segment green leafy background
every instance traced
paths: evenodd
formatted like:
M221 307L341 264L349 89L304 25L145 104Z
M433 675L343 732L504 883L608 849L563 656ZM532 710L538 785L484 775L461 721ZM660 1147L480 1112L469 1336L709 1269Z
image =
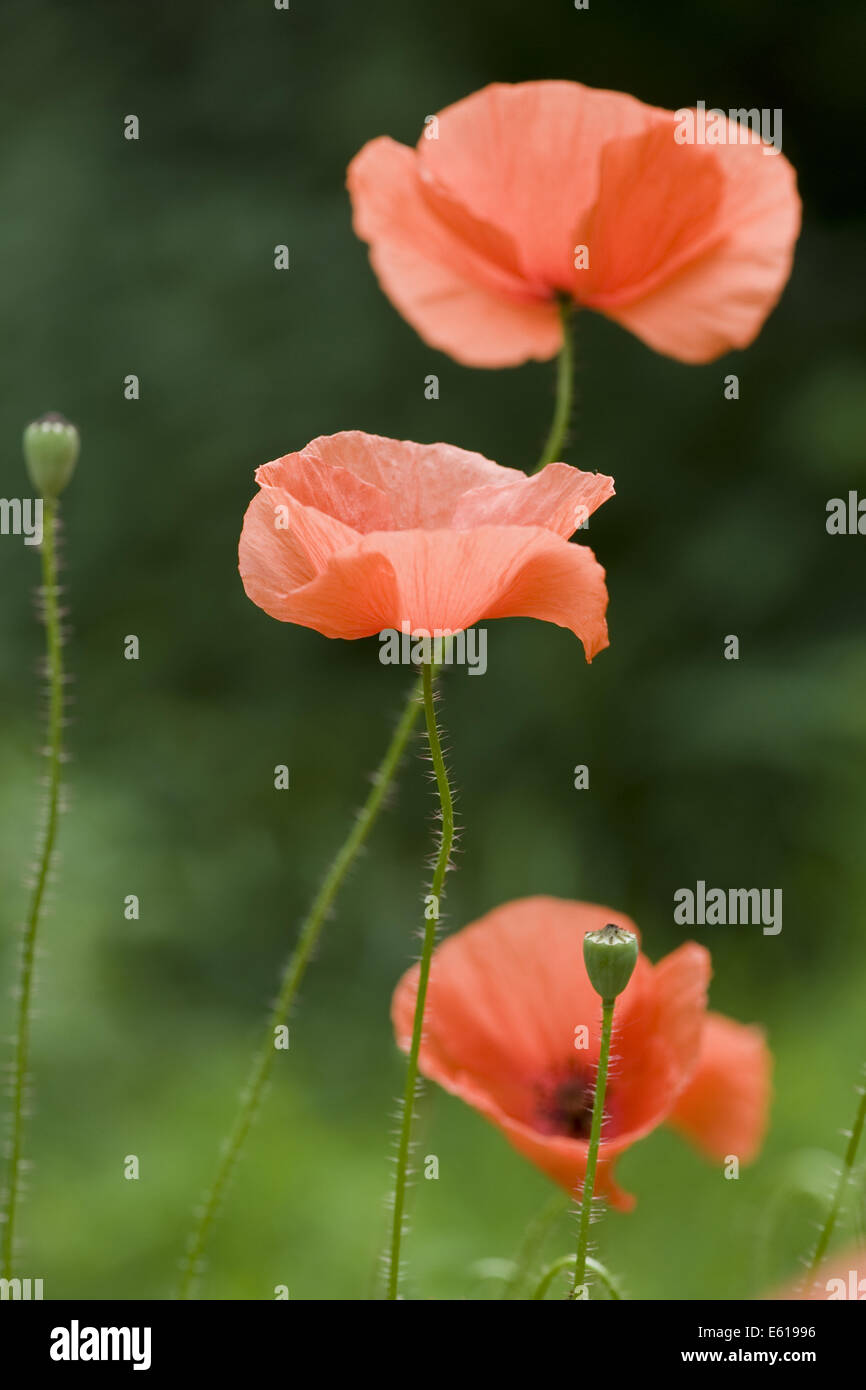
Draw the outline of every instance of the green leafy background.
M634 1297L755 1297L793 1274L816 1215L790 1174L816 1181L850 1117L864 1053L866 760L865 538L827 536L826 501L866 487L861 184L855 118L866 13L858 3L705 6L539 3L294 0L287 14L262 1L134 6L8 1L2 18L0 308L5 346L0 411L0 493L26 493L18 438L29 418L59 408L80 424L84 450L65 508L67 592L75 631L66 655L76 677L59 889L45 926L35 1039L31 1193L23 1212L24 1273L44 1278L46 1297L165 1297L295 929L379 757L410 677L378 663L376 640L345 644L271 621L246 600L236 573L236 541L257 464L342 428L459 444L521 469L532 465L548 427L554 376L548 364L495 373L467 370L425 347L382 296L351 228L343 171L364 140L385 133L412 143L426 115L490 81L559 76L628 91L653 104L782 107L784 149L799 171L807 221L784 302L749 351L698 369L659 356L592 314L578 320L579 401L568 461L615 475L618 496L592 519L588 538L609 572L612 646L588 669L570 633L520 619L490 625L488 676L447 675L442 703L463 828L458 873L450 879L449 929L512 897L541 891L606 903L636 918L653 958L678 945L672 893L693 883L783 888L784 930L775 938L747 926L695 930L714 952L713 1006L766 1027L777 1060L771 1131L761 1159L734 1183L663 1129L626 1154L619 1171L639 1206L595 1228L601 1251ZM373 1290L389 1170L386 1153L402 1071L387 1022L390 990L414 954L434 804L417 747L312 966L273 1087L217 1232L203 1293L218 1298L361 1297ZM425 1298L496 1297L476 1262L510 1255L550 1186L469 1108L428 1090L420 1146L440 1159L440 1178L415 1192L409 1292ZM3 1035L10 1033L14 945L38 808L36 551L0 537L0 969ZM551 1256L571 1248L567 1218L550 1237ZM291 765L292 791L273 790L273 767ZM572 789L574 764L590 764L590 791ZM292 270L273 270L275 244L291 246ZM740 635L740 661L722 660L725 634ZM123 400L122 378L140 375L141 400ZM723 400L723 377L739 373L740 401ZM127 113L140 116L140 141L121 138ZM123 660L123 638L139 635L141 660ZM123 898L140 895L141 920L124 920ZM124 1157L139 1155L140 1181L123 1179ZM440 400L424 400L427 373L440 375ZM862 1227L862 1203L853 1202L848 1235Z

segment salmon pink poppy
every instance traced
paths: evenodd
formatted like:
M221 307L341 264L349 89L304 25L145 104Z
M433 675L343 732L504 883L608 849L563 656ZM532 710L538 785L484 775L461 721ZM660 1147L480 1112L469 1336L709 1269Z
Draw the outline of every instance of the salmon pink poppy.
M493 84L445 109L428 125L415 150L382 136L364 146L347 171L357 235L369 244L371 260L383 290L426 342L470 366L497 367L554 356L563 341L558 299L598 311L632 331L653 349L686 362L704 362L753 341L789 276L801 214L793 169L777 148L719 113L695 111L687 127L676 113L643 104L631 96L566 81L537 81L514 85Z
M245 515L239 550L240 570L247 596L273 617L315 629L328 637L359 638L392 629L435 635L464 630L483 619L527 615L571 629L581 640L588 660L607 645L605 572L587 547L569 543L568 537L614 492L612 479L554 462L532 477L451 445L400 442L355 431L316 439L305 448L260 467L255 475L260 489Z
M443 942L434 953L420 1057L421 1072L477 1109L504 1133L513 1146L564 1188L573 1192L585 1175L601 1028L601 1005L583 966L582 936L611 922L637 933L633 922L606 907L536 896L504 905ZM733 1153L744 1163L754 1156L762 1140L769 1098L771 1059L760 1031L707 1011L706 998L711 969L707 950L689 941L654 965L641 953L629 983L615 1004L610 1068L595 1190L623 1210L634 1202L617 1184L612 1173L617 1159L631 1145L666 1121L718 1161ZM392 1018L399 1047L409 1049L418 980L417 965L405 974L393 995Z

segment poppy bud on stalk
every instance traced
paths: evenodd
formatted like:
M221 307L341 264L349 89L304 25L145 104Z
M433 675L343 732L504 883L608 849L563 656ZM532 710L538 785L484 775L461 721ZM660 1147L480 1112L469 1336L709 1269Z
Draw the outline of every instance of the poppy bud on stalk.
M584 959L590 982L605 1003L611 1003L627 987L638 958L638 942L635 933L608 923L602 930L587 933L583 940Z
M77 429L60 414L50 412L29 425L24 432L23 447L28 473L35 488L47 502L55 501L71 479L78 457L80 441Z

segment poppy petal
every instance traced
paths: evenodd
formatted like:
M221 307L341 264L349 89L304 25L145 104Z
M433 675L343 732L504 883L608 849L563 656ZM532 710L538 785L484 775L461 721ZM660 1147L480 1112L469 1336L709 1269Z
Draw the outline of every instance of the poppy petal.
M801 212L793 170L774 144L718 112L692 112L693 130L683 126L683 114L649 106L625 94L593 89L562 80L493 85L441 111L413 151L388 140L372 141L353 162L348 175L357 233L371 245L371 259L385 291L424 339L470 365L496 367L552 356L562 342L555 298L563 293L621 323L655 349L685 362L704 362L752 341L775 304L790 272ZM589 265L577 254L588 248Z
M273 618L313 628L330 637L353 638L369 635L388 625L386 616L397 609L395 573L386 559L375 552L361 553L361 537L342 523L313 508L303 506L282 488L264 487L252 500L246 514L239 544L239 569L247 596ZM284 512L289 518L288 528L276 524Z
M524 475L495 463L481 454L444 443L427 444L391 439L358 431L346 431L314 439L302 451L259 470L265 482L286 487L302 501L307 500L295 489L295 477L308 475L313 480L328 477L333 488L332 472L349 475L366 498L368 489L387 500L389 523L378 527L359 525L357 530L435 529L452 525L455 512L465 492L487 485L502 486ZM296 461L296 472L286 472L285 464ZM313 505L321 507L312 488Z
M420 139L417 153L424 170L477 218L506 232L517 248L527 280L570 292L573 286L574 226L595 200L599 185L598 153L604 141L644 131L665 114L624 94L600 90L565 81L538 81L512 85L492 84L440 112L438 140Z
M771 1088L772 1057L760 1028L744 1025L722 1015L711 1013L705 1019L697 1068L678 1100L671 1117L671 1123L701 1150L717 1160L733 1154L743 1162L752 1160L760 1148L766 1127Z
M495 234L488 233L475 244L459 235L439 216L421 190L414 151L383 137L367 144L353 160L348 170L348 185L353 204L355 233L370 246L370 260L385 294L425 341L468 365L496 367L514 365L530 357L544 360L554 356L561 346L562 332L557 308L552 299L540 301L527 290L527 286L488 256Z
M587 547L571 544L542 527L488 526L470 530L422 531L376 533L362 539L362 549L375 550L389 561L397 578L399 593L397 606L386 626L399 629L407 620L411 630L459 632L482 620L509 617L533 617L571 629L581 640L588 661L609 644L604 616L607 604L604 570Z
M727 145L677 145L672 121L642 136L605 145L601 160L600 199L576 237L589 247L590 270L576 273L578 297L639 336L653 349L687 362L708 362L732 348L744 348L754 339L779 297L789 276L801 218L794 171L782 154L770 153L756 137L740 144L738 127L727 121Z
M606 143L601 152L600 197L574 231L574 240L588 247L588 266L574 271L574 293L579 302L602 311L644 297L725 236L718 217L724 191L724 175L714 152L702 146L676 144L673 118L635 136Z
M459 528L483 525L540 525L568 539L594 511L615 493L613 478L599 474L582 472L563 463L550 463L541 472L529 477L510 469L514 477L470 490L459 500L453 523Z
M459 1095L473 1081L478 1091L489 1091L502 1108L526 1120L532 1116L534 1104L533 1081L573 1051L576 1025L598 1026L601 1005L586 976L582 956L582 937L613 920L637 932L633 923L608 907L539 896L504 904L437 946L430 981L421 1054L424 1073ZM408 1050L417 991L418 965L404 974L392 999L392 1018L399 1047ZM539 933L543 933L544 950L538 950Z
M392 628L434 636L460 632L486 618L529 616L570 628L582 641L589 660L607 644L605 572L587 547L569 544L565 537L613 492L612 480L554 463L533 479L474 453L443 444L423 445L351 431L316 439L302 451L284 456L257 470L260 491L246 513L239 551L240 569L248 596L276 618L315 628L330 637L363 637ZM501 524L482 523L484 518L502 518Z
M517 1123L506 1115L489 1117L503 1131L515 1149L564 1189L574 1195L579 1195L585 1177L588 1154L588 1142L561 1136L542 1136L528 1126ZM594 1186L594 1197L605 1197L615 1209L628 1212L636 1205L636 1198L620 1186L614 1176L616 1160L631 1145L631 1138L627 1137L619 1141L600 1143Z
M611 1089L616 1131L627 1135L630 1143L647 1134L665 1120L697 1064L711 970L709 953L697 943L686 943L652 967L651 978L639 991L630 985L618 1003L614 1018L616 1029L614 1059L622 1057L626 1062L616 1070L616 1086Z
M515 1148L568 1190L573 1192L585 1173L588 1145L584 1140L538 1131L539 1079L560 1074L564 1058L575 1057L576 1028L587 1026L591 1045L579 1055L592 1070L597 1062L600 1038L601 1004L586 975L582 954L582 936L613 921L640 935L634 923L609 907L536 896L503 905L439 945L435 953L430 979L420 1057L422 1073L478 1110L504 1133ZM419 972L417 964L404 974L392 998L392 1020L398 1045L407 1052L411 1038ZM627 1135L601 1145L596 1191L621 1209L628 1210L634 1201L613 1180L613 1161L632 1141ZM653 974L646 960L639 960L638 977Z
M361 534L374 530L388 530L394 523L389 499L383 490L359 477L348 468L322 458L310 444L305 450L288 455L262 466L256 472L256 480L261 487L279 488L303 505L315 508Z

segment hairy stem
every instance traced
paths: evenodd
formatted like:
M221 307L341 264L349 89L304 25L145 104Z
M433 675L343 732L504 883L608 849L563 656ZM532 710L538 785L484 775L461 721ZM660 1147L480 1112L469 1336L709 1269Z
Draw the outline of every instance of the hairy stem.
M590 1220L595 1178L600 1142L611 1040L614 1000L604 1000L602 1010L602 1033L593 1107L587 1164L583 1187L579 1220L577 1256L571 1298L576 1299L584 1286Z
M806 1272L804 1284L810 1284L826 1254L841 1211L845 1195L852 1173L859 1145L866 1122L866 1085L861 1085L859 1092L860 1097L853 1126L850 1132L841 1170L828 1212Z
M513 1271L504 1285L501 1296L503 1300L513 1300L518 1297L541 1250L545 1240L551 1228L558 1219L562 1217L568 1206L568 1197L561 1191L557 1191L533 1218L527 1227L513 1263Z
M543 1299L558 1273L575 1265L578 1257L574 1254L569 1254L554 1261L544 1270L531 1299L538 1301ZM589 1256L585 1256L585 1266L598 1276L607 1289L612 1300L620 1301L624 1298L621 1289L614 1277L602 1263Z
M30 1037L36 949L40 921L55 851L60 808L62 756L63 685L62 640L57 583L57 503L43 498L43 538L41 547L43 616L46 636L46 661L49 691L48 741L46 751L49 766L47 813L37 850L36 872L21 948L17 986L17 1005L12 1072L10 1132L7 1178L2 1209L2 1278L11 1279L14 1261L16 1223L21 1198L24 1128L29 1071Z
M563 449L570 422L573 404L574 355L573 351L572 322L573 307L570 301L564 297L560 299L559 308L562 327L562 345L557 361L556 393L553 419L545 445L534 472L538 472L550 462L559 460Z
M436 780L442 820L441 834L431 887L432 911L426 912L412 1035L407 1065L396 1161L396 1172L393 1199L391 1239L386 1259L387 1284L386 1295L388 1300L398 1300L401 1274L401 1253L416 1093L419 1076L419 1058L427 993L441 898L454 839L454 821L453 800L441 746L434 705L434 671L432 665L425 663L422 674L424 706L429 746Z
M327 916L347 875L374 826L420 713L423 685L420 679L414 684L385 754L374 776L372 788L344 842L333 861L300 929L297 944L285 967L277 997L267 1021L262 1040L256 1052L234 1121L221 1146L221 1155L213 1182L204 1195L183 1257L177 1298L190 1298L202 1266L205 1249L221 1205L248 1135L260 1108L275 1054L275 1029L285 1025Z

